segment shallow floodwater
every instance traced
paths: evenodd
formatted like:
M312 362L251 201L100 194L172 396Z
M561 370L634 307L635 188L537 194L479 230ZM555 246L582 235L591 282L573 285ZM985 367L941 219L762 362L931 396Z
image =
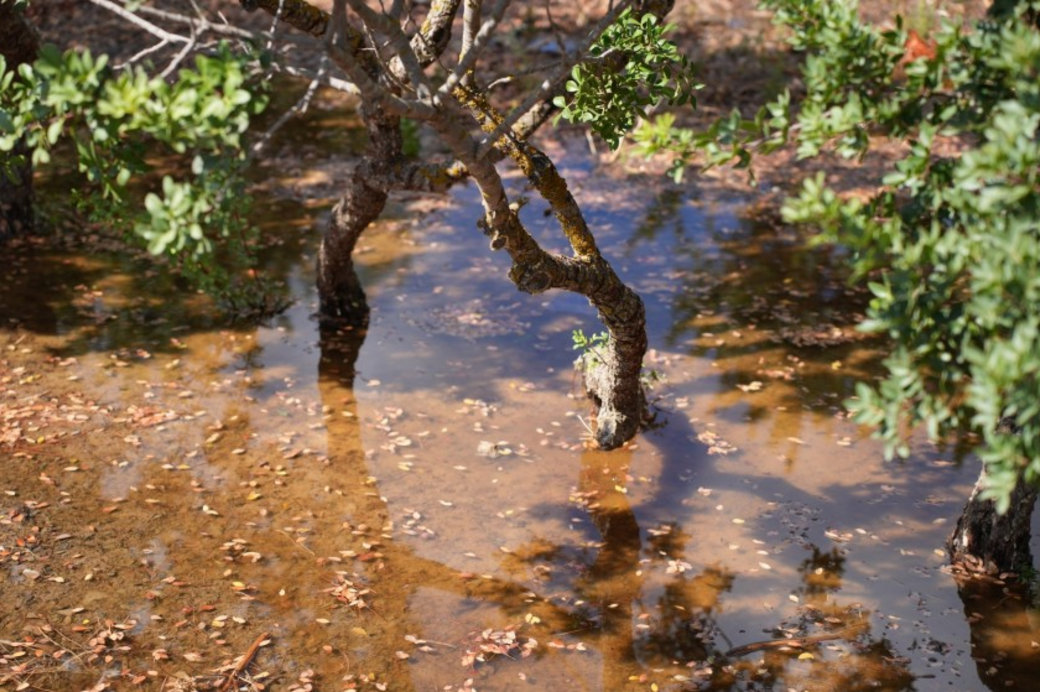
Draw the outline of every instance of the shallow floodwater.
M561 293L527 297L507 282L507 256L492 253L474 224L478 194L461 186L441 208L416 221L405 204L365 235L357 256L373 311L368 331L319 335L311 265L324 203L269 202L260 218L279 243L267 269L286 278L296 303L262 328L228 327L159 271L112 254L20 246L4 269L0 313L0 448L6 458L0 468L0 690L219 686L253 641L266 641L239 680L242 689L517 690L1034 690L1040 667L1040 620L1021 595L1001 584L960 592L941 550L978 471L973 461L920 442L907 462L884 462L880 447L846 419L841 404L860 379L878 374L878 348L850 329L864 298L843 288L844 257L750 212L740 199L705 199L696 189L598 169L575 147L562 166L605 252L647 302L657 421L628 448L609 453L586 448L588 413L572 369L571 330L600 331L584 299ZM535 201L524 217L541 239L562 251L562 238Z

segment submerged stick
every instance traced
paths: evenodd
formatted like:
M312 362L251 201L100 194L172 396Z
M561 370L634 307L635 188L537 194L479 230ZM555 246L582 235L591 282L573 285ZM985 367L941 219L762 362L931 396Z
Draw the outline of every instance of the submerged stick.
M843 631L834 633L809 636L758 641L732 648L724 654L724 658L738 658L757 651L765 650L780 649L788 647L795 648L804 648L817 643L848 638L849 631Z
M269 632L264 632L258 636L230 673L225 681L220 687L218 692L229 692L234 686L236 679L243 673L253 660L261 646L270 636Z

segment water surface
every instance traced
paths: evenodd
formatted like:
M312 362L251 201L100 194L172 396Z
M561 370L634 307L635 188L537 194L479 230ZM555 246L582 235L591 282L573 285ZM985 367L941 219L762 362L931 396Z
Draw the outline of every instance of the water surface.
M941 549L977 472L972 461L919 442L909 462L888 462L840 406L859 380L878 374L879 346L853 332L864 297L844 287L844 257L767 218L753 218L742 199L704 199L696 189L597 167L575 146L562 165L603 249L647 302L657 423L627 448L607 454L587 447L588 410L572 368L571 329L600 330L584 298L558 293L527 297L507 282L507 256L491 253L474 223L478 194L464 185L418 220L405 199L364 236L357 256L373 311L369 330L321 334L317 325L312 258L332 182L303 175L289 187L310 197L306 204L265 200L263 228L279 245L268 253L268 271L284 277L295 303L261 328L227 325L197 296L147 263L114 253L28 244L12 250L0 303L0 398L6 461L0 468L0 575L6 605L0 613L0 690L26 683L48 689L220 684L221 668L268 634L248 676L275 689L510 690L1030 690L1040 666L1036 612L1003 586L959 591ZM562 238L536 202L523 211L535 235L562 251ZM755 644L787 637L813 639L789 650Z

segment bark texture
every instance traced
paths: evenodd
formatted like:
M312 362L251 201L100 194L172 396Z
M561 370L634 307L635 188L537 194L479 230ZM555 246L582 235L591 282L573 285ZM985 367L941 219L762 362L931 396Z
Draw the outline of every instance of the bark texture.
M0 241L31 232L34 226L34 197L32 179L32 170L27 147L20 143L6 156L10 157L0 169ZM38 54L39 46L36 33L28 22L9 0L0 0L0 51L6 62L8 70L14 70L20 65L34 61ZM20 157L22 162L9 166L15 157Z
M981 491L985 488L986 474L984 467L951 537L946 542L952 563L962 566L969 572L993 575L1008 572L1017 572L1033 564L1030 548L1030 525L1038 490L1020 479L1012 494L1010 507L1004 515L998 514L994 501L981 499Z

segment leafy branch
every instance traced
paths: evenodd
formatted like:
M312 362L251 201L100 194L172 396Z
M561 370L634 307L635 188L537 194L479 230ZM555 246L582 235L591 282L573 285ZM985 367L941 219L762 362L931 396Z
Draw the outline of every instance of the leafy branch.
M634 126L637 117L647 117L647 110L663 101L672 106L695 105L693 93L697 88L689 62L667 36L675 27L671 24L662 25L655 15L648 14L638 17L626 9L591 48L588 59L573 68L564 90L571 96L557 96L553 103L561 109L559 116L571 122L586 123L614 149L618 148L623 138ZM622 70L602 69L603 59L617 52L630 56Z

